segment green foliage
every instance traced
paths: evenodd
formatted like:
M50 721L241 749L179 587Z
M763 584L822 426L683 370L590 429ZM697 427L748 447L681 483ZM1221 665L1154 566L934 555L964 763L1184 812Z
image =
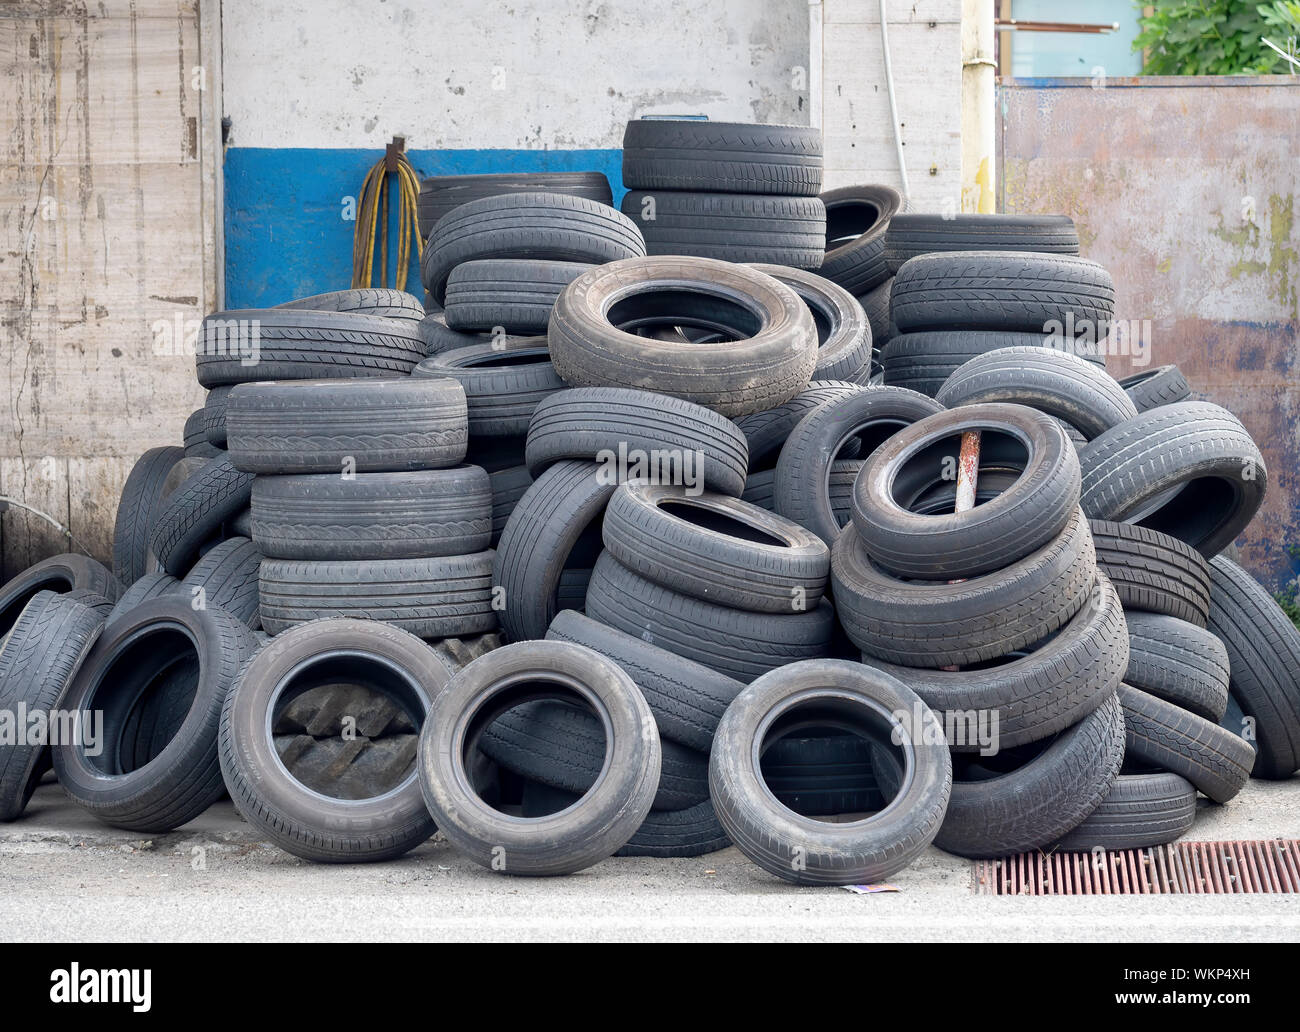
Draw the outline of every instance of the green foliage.
M1300 603L1297 599L1297 588L1294 583L1285 589L1274 593L1274 597L1279 606L1291 621L1300 629Z
M1134 0L1139 8L1152 8L1152 14L1138 17L1142 31L1133 43L1134 50L1148 50L1143 75L1200 75L1263 74L1289 72L1290 63L1260 40L1265 36L1286 51L1289 37L1300 33L1300 4L1291 0L1277 0L1266 4L1229 0Z

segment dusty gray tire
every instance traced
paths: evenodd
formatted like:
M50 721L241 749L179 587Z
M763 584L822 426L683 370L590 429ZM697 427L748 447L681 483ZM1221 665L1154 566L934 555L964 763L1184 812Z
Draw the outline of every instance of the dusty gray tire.
M1076 614L1055 635L1003 663L962 670L923 669L886 663L864 654L863 662L881 669L907 684L942 718L945 728L960 729L957 740L948 742L955 752L976 752L990 743L980 740L982 730L996 726L996 748L1013 748L1054 735L1084 718L1114 694L1126 671L1129 654L1124 615L1113 589L1102 575L1095 590ZM971 714L978 723L970 728Z
M629 190L622 199L621 211L638 226L646 242L648 255L683 255L741 263L765 263L799 269L816 269L822 260L825 243L825 209L820 199L813 197L669 190Z
M815 128L785 125L733 123L677 119L629 120L623 139L622 180L629 189L726 191L736 193L817 196L822 182L822 134Z
M440 219L459 206L473 200L513 193L541 191L584 198L607 205L612 205L611 187L604 173L591 171L558 171L554 172L500 173L465 175L432 176L422 180L417 201L417 214L421 238L427 239Z
M1255 759L1255 747L1233 733L1183 708L1122 683L1118 695L1124 709L1128 756L1145 764L1183 776L1215 802L1226 803L1246 785Z
M27 603L0 650L0 707L17 722L19 712L51 714L104 627L104 614L68 595L41 590ZM9 821L21 816L49 761L48 745L25 740L9 741L0 750L0 821Z
M1218 723L1226 711L1229 689L1229 656L1223 644L1212 632L1172 617L1131 611L1126 618L1130 643L1129 665L1123 679L1128 684Z
M339 619L306 624L277 637L261 649L226 696L220 727L220 767L236 807L249 823L286 852L318 862L360 862L390 859L401 855L428 839L436 828L423 803L414 764L380 794L357 800L328 795L326 782L312 789L292 775L279 754L272 736L274 718L296 696L333 678L369 686L394 701L416 728L427 715L432 699L446 687L451 673L429 646L403 631L376 622ZM353 744L354 752L366 743L363 737Z
M944 410L942 405L924 395L900 388L866 386L820 405L801 419L785 441L776 468L773 496L777 512L814 533L829 545L833 544L843 525L835 510L830 485L831 472L850 441L858 443L856 454L864 458L901 429Z
M425 317L424 303L417 297L409 292L385 288L361 288L328 292L297 299L274 306L280 309L348 312L417 322Z
M1024 251L1071 255L1079 253L1079 241L1072 219L1063 215L984 214L958 214L951 216L932 213L899 212L891 221L885 237L885 259L891 273L896 273L906 261L919 255L951 251Z
M1140 413L1162 406L1190 399L1191 389L1183 375L1176 365L1165 365L1126 376L1118 381Z
M886 345L898 332L890 318L890 299L892 292L892 276L867 293L858 297L866 315L871 329L876 358L875 372L883 372L883 367L880 363Z
M749 472L773 469L788 436L802 418L824 402L855 393L860 385L844 381L821 381L813 380L807 387L784 404L739 418L735 423L745 435L749 450ZM852 454L845 449L845 458L855 457L859 452L854 444Z
M170 471L184 456L184 448L167 446L148 450L135 463L123 487L117 510L113 534L113 574L123 586L128 586L147 573L150 531L162 504L162 489Z
M678 487L655 486L640 480L619 486L610 500L603 523L603 541L608 552L623 565L661 586L698 599L752 612L787 613L816 607L828 583L830 550L817 536L793 522L737 499L709 492L693 495Z
M551 395L538 404L529 423L525 461L535 478L554 462L570 459L600 462L612 482L636 478L715 491L736 497L743 489L749 449L744 435L732 421L702 406L651 392L609 387L571 388ZM638 474L635 462L641 456L645 471Z
M719 819L734 844L756 864L777 877L799 884L859 884L880 882L908 865L931 843L942 822L952 786L951 761L937 719L907 686L883 673L846 661L822 660L793 664L759 678L737 697L720 724L710 759L710 792ZM893 739L894 750L906 756L907 781L886 809L864 820L835 824L802 816L778 802L765 783L757 762L766 741L794 725L800 711L815 712L820 705L835 712L836 722L883 743Z
M1175 841L1192 828L1196 812L1196 790L1190 782L1176 774L1160 772L1143 774L1120 774L1103 800L1083 822L1054 845L1052 852L1070 852L1091 853L1098 849L1113 851L1147 848Z
M533 482L533 477L526 466L520 465L489 472L491 484L493 509L491 547L496 548L510 516L518 502Z
M442 310L428 314L419 324L418 331L425 346L425 357L430 357L443 352L460 348L492 343L492 335L483 333L464 333L449 329Z
M1074 256L983 251L920 255L904 264L895 276L891 293L891 317L901 331L976 329L1034 332L1064 334L1066 327L1091 327L1098 338L1113 319L1114 287L1109 273L1100 264Z
M819 271L821 275L843 287L856 296L861 296L887 282L892 275L885 260L885 235L891 219L902 210L905 203L900 193L892 187L881 185L848 186L824 192L820 195L826 209L826 251Z
M945 851L968 857L995 857L1041 849L1062 838L1086 819L1110 792L1125 756L1125 718L1117 697L1109 695L1099 708L1041 748L1040 742L1025 748L1029 755L1023 758L1013 752L996 756L997 766L985 767L985 758L976 756L955 767L951 800L935 844ZM968 763L972 778L961 778Z
M524 493L512 511L498 544L494 566L494 584L501 589L503 606L498 614L503 631L513 641L541 638L560 607L558 595L565 570L573 566L573 553L583 537L595 535L597 546L600 523L615 485L601 477L597 463L564 459L547 469Z
M230 384L269 380L403 376L410 373L426 352L415 321L348 312L283 309L222 310L204 318L195 363L200 384L209 388Z
M948 408L988 402L1005 402L1026 405L1062 420L1080 432L1087 441L1137 414L1137 410L1114 378L1094 364L1066 352L1040 347L1017 347L997 350L972 359L954 371L936 396L936 400Z
M1005 568L959 582L907 580L894 577L873 563L851 523L832 548L832 590L839 622L852 642L862 651L887 662L913 667L966 666L993 660L1040 641L1071 619L1083 606L1096 579L1095 554L1085 521L1078 511L1060 535L1035 552Z
M1170 616L1203 627L1207 625L1210 609L1210 569L1203 557L1187 544L1166 534L1135 525L1098 520L1089 520L1099 564L1115 586L1125 610L1152 612Z
M1104 368L1104 355L1093 345L1039 332L1016 332L979 329L955 329L936 331L893 333L882 349L883 383L909 388L931 396L936 395L950 376L967 361L991 351L1014 347L1041 347L1067 352Z
M807 305L814 318L819 340L817 359L812 375L813 381L831 381L838 380L860 383L867 383L872 372L873 343L871 328L861 304L849 291L818 274L778 265L759 264L753 267L791 287Z
M494 553L489 550L473 554L428 558L346 561L263 560L260 573L261 623L272 636L309 621L330 618L370 619L384 622L423 639L459 637L495 631L498 619L492 607L492 568Z
M727 707L744 686L738 681L571 610L565 610L556 615L547 631L546 639L566 641L588 647L612 660L631 677L647 700L662 737L705 753L711 746L718 723Z
M507 874L546 875L573 873L610 856L631 838L650 810L660 775L660 746L651 711L632 680L609 660L584 647L556 641L516 643L491 652L462 669L436 698L419 738L420 785L427 806L448 842L478 864ZM593 785L575 805L549 816L522 820L499 812L486 803L472 787L464 760L495 716L548 688L589 706L605 730L607 761Z
M234 385L218 386L209 391L202 411L204 415L204 433L209 443L220 449L225 449L227 445L226 416L228 399Z
M331 380L239 385L232 393L227 408L229 458L240 471L266 474L368 472L392 472L453 466L464 460L468 439L466 394L455 380L411 376L400 380L365 379L349 381Z
M835 613L825 600L803 612L749 613L686 596L662 587L625 568L606 552L597 559L587 591L586 612L592 618L746 683L772 669L798 660L823 657L829 653Z
M552 365L545 337L525 338L507 338L497 342L444 351L421 362L414 372L415 377L450 378L460 383L467 400L469 437L510 437L526 435L532 414L541 400L567 387Z
M33 565L0 586L0 636L11 629L30 600L40 591L47 590L62 594L72 591L86 591L102 597L111 603L117 599L122 589L109 570L97 561L81 554L67 553L48 558Z
M554 302L565 286L592 266L586 263L522 259L488 259L463 263L452 270L448 280L444 314L446 327L461 332L500 332L524 335L545 334Z
M208 414L203 407L191 413L186 419L183 432L183 449L186 457L212 458L223 451L207 440L207 428Z
M222 705L241 667L258 649L251 630L220 609L195 610L186 598L169 595L147 601L108 625L81 666L59 706L87 720L90 712L102 714L100 751L92 757L83 740L54 748L54 767L60 783L74 801L104 823L134 831L165 832L189 822L219 798L224 790L217 754L217 737ZM190 664L194 670L185 691L169 691L170 677Z
M232 537L219 543L205 553L178 584L177 589L195 606L216 606L255 630L260 628L259 612L258 573L262 555L248 538Z
M326 474L257 477L252 489L252 536L263 554L271 558L341 560L394 559L472 554L488 548L491 535L492 500L489 476L480 467L462 466L456 468L399 473L360 473L350 478Z
M1136 523L1181 539L1209 559L1231 543L1250 522L1263 502L1269 475L1257 445L1240 421L1227 410L1211 403L1188 401L1164 406L1144 412L1104 433L1082 449L1078 457L1082 473L1081 505L1090 518Z
M1300 632L1264 587L1239 565L1220 555L1209 562L1211 582L1209 628L1225 645L1229 659L1231 696L1252 724L1257 753L1253 776L1272 779L1285 779L1300 768Z
M237 470L223 452L220 457L211 459L167 497L152 529L149 549L163 570L178 576L183 575L196 560L202 546L220 533L223 524L248 507L253 488L254 475Z
M782 404L807 386L816 363L817 339L813 317L795 292L772 278L743 266L702 258L654 257L615 262L585 273L566 288L554 307L548 333L551 357L560 376L573 386L612 386L654 390L703 405L731 418ZM731 339L695 344L656 340L635 334L636 329L681 323L721 331Z
M985 403L946 411L917 421L895 433L867 458L854 488L852 520L872 561L900 576L936 580L975 576L1004 568L1039 549L1058 536L1080 505L1080 460L1057 420L1023 406ZM1002 458L1007 466L1021 468L1021 476L998 497L964 512L919 514L907 509L913 494L933 482L936 470L948 469L955 480L962 432L981 430L980 466Z
M423 284L439 303L445 303L448 279L453 269L465 262L489 259L519 258L600 264L645 255L645 243L634 223L608 205L582 198L544 192L526 192L491 196L463 204L441 219L431 232L420 257Z
M145 574L124 591L114 604L107 620L111 621L146 601L179 590L181 581L167 573L159 571Z

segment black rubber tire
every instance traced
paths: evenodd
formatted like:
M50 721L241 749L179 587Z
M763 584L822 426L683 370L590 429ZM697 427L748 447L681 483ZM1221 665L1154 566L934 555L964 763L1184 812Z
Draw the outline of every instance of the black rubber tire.
M1229 656L1223 644L1212 632L1172 617L1131 611L1127 616L1130 645L1130 660L1123 680L1128 684L1197 714L1217 724L1226 711L1229 689Z
M983 757L972 757L970 772L982 775L971 780L959 780L965 764L957 764L949 807L934 844L948 852L972 858L1005 856L1042 849L1069 833L1097 809L1116 781L1125 753L1125 718L1117 697L1112 694L1093 712L1046 744L1034 743L1024 761L1006 771L1007 764L1021 759L1013 753L999 753L1000 765L994 770L982 769Z
M0 637L11 629L30 600L40 591L47 590L62 594L72 591L86 591L102 597L111 603L117 599L122 588L109 570L97 561L81 554L67 553L44 559L23 571L0 586Z
M1209 628L1225 645L1229 659L1231 696L1254 725L1254 743L1258 753L1253 774L1261 778L1284 779L1300 769L1300 632L1271 596L1246 570L1221 555L1209 562L1211 582Z
M1144 774L1120 774L1103 800L1083 822L1054 845L1051 852L1070 852L1091 853L1097 850L1112 851L1147 848L1175 841L1192 828L1196 812L1196 790L1190 782L1176 774L1160 772Z
M501 258L534 259L600 264L645 255L645 243L635 224L610 206L584 198L544 192L524 192L490 196L463 204L439 221L429 236L421 255L422 283L440 304L445 304L448 278L455 267L470 261Z
M1118 381L1140 413L1162 406L1189 399L1191 395L1191 388L1176 365L1166 365L1128 375Z
M216 312L204 319L195 363L200 384L209 388L230 384L268 380L402 376L410 373L426 352L415 321L347 312L283 309L252 309Z
M1225 803L1237 794L1248 781L1255 758L1255 747L1233 733L1183 708L1122 683L1118 695L1124 707L1128 758L1183 776L1216 803Z
M708 751L723 713L744 686L741 682L585 616L573 610L565 610L556 615L546 633L546 639L566 641L585 646L609 658L631 677L646 699L663 738L702 752Z
M449 843L478 864L508 874L543 875L573 873L608 857L629 840L649 812L660 777L661 756L659 739L649 707L631 679L609 660L581 646L555 641L519 642L488 653L460 671L436 698L421 733L419 747L420 782L426 805ZM494 809L472 789L464 758L473 754L482 731L501 713L527 700L544 695L550 685L589 706L605 729L607 762L595 783L575 805L547 817L521 820Z
M422 361L413 373L417 377L451 378L459 383L467 396L469 437L510 437L526 435L534 410L542 400L567 386L557 373L551 361L545 337L504 338L496 342L445 351Z
M162 569L181 577L197 559L202 546L220 533L222 525L250 505L254 476L236 469L224 451L221 456L211 459L166 498L151 532L150 550Z
M425 317L424 304L419 298L409 292L385 288L360 288L327 292L297 299L274 306L281 309L349 312L418 322Z
M626 454L629 463L640 453L648 465L656 454L664 457L668 469L647 466L645 479L737 496L743 491L749 450L744 434L732 421L700 405L647 391L610 387L571 388L551 395L537 405L528 428L525 462L535 477L555 462L570 459L600 462L611 482L619 482L634 475L620 459Z
M296 856L320 862L363 862L397 858L429 838L436 828L423 803L415 764L399 783L383 794L361 799L340 799L309 788L288 772L268 731L279 700L315 678L319 681L330 662L346 663L352 680L379 688L400 680L400 687L383 692L402 706L414 723L427 716L432 699L448 685L451 671L432 649L404 631L375 622L339 619L302 625L274 639L257 654L228 694L220 721L220 767L236 807L246 820L271 841Z
M205 408L200 408L191 413L186 419L183 432L183 449L186 457L212 458L222 451L207 440L207 428L208 414Z
M1109 273L1100 264L1074 256L980 251L919 255L898 270L891 292L891 318L901 331L975 329L1049 333L1049 325L1072 326L1093 328L1095 339L1104 338L1101 327L1109 327L1113 318L1114 288Z
M937 719L913 692L899 681L870 668L844 661L823 660L792 664L758 679L737 697L720 724L710 759L710 791L718 817L729 837L746 856L769 873L798 884L861 884L881 882L913 861L931 843L942 822L952 785L952 765ZM837 726L852 725L873 737L892 736L895 749L907 757L908 781L884 810L862 821L835 824L800 815L780 803L765 784L758 760L765 739L794 723L800 709L812 713L820 705L834 707Z
M695 190L816 197L822 183L822 141L819 129L787 125L732 123L678 119L638 119L627 122L623 142L622 181L628 189Z
M855 393L860 385L844 381L814 381L784 404L744 416L735 421L744 434L749 448L749 472L774 469L781 450L790 433L802 418L824 402ZM852 454L844 453L846 459L858 455L855 445Z
M565 459L546 470L524 493L515 506L498 542L492 583L500 590L499 620L506 635L512 642L542 638L559 608L557 595L565 569L583 562L573 553L585 533L598 535L601 520L615 485L602 479L597 463Z
M834 623L834 611L825 600L803 612L775 614L745 612L686 596L662 587L625 568L606 552L601 554L594 567L586 598L587 616L746 683L771 669L803 659L819 658L828 654Z
M1051 736L1080 721L1114 694L1126 671L1129 653L1124 614L1114 591L1103 575L1099 575L1097 587L1079 611L1055 634L1002 664L964 670L921 669L890 664L863 654L863 662L885 671L911 687L962 740L949 740L953 752L976 752L990 744L979 740L982 728L996 728L995 748L1013 748ZM971 714L977 722L975 728L968 726Z
M204 433L209 443L220 449L226 449L227 445L226 417L228 399L234 385L227 385L214 388L208 392L202 412L204 413Z
M783 404L806 387L816 363L817 339L813 316L794 291L768 276L741 265L702 258L655 257L612 263L584 274L567 287L553 309L548 336L554 368L565 381L575 386L614 386L654 390L700 404L732 418ZM659 324L674 325L678 323L726 331L725 336L738 338L691 344L651 339L629 331ZM743 311L732 298L738 295L747 300Z
M89 758L85 741L58 745L53 751L54 768L60 783L74 801L104 823L133 831L166 832L189 822L219 798L224 790L217 753L217 741L222 705L243 664L257 652L258 643L246 626L220 609L195 610L186 598L169 594L144 603L107 626L74 678L59 706L87 717L87 712L102 712L100 754ZM180 691L167 691L184 664L196 664L197 670Z
M448 280L444 313L446 327L459 332L504 332L508 334L545 334L554 302L566 285L593 266L587 263L520 259L489 259L465 262L452 270Z
M251 498L253 539L266 557L282 559L329 560L398 559L472 554L487 549L491 539L492 499L489 475L479 467L463 466L403 473L360 473L350 478L326 474L256 477Z
M612 205L612 191L605 173L592 171L556 171L552 172L501 173L466 175L431 176L422 180L417 200L417 215L421 239L427 239L440 219L459 206L473 200L513 193L541 191L584 198L607 205Z
M426 316L419 324L419 333L425 345L425 356L429 357L454 349L493 343L492 334L478 333L462 333L447 327L444 312L440 309Z
M631 190L622 197L621 210L641 230L648 255L683 255L741 263L766 263L798 269L815 269L820 266L825 248L826 218L824 206L818 197L668 190Z
M394 472L455 466L464 460L468 439L466 398L462 387L453 380L411 376L400 380L360 379L247 384L236 387L228 404L228 446L231 463L240 471L267 474L370 472Z
M148 450L135 463L123 487L117 510L113 534L113 574L122 586L128 586L147 573L150 531L161 506L163 486L171 470L185 455L184 449L172 445Z
M869 321L878 363L888 341L898 334L898 330L892 323L890 311L893 278L891 273L889 278L865 294L857 296Z
M1063 215L965 214L948 215L906 212L894 215L885 236L885 260L891 273L896 273L906 261L919 255L951 251L1023 251L1073 255L1079 253L1079 241L1072 219Z
M179 583L178 589L195 607L216 606L255 630L261 627L259 612L258 570L263 557L251 540L241 537L231 537L219 543L205 553Z
M861 304L849 291L818 274L777 265L758 264L753 267L792 288L806 304L814 318L818 333L819 344L816 363L812 375L813 381L846 381L854 383L868 383L872 372L873 342L870 325Z
M107 618L109 622L130 611L145 601L179 590L181 581L167 573L159 571L145 574L124 591L114 604Z
M1085 522L1078 510L1061 534L1039 550L1005 568L957 583L897 579L878 567L865 550L855 528L846 527L832 549L832 591L840 624L854 645L868 654L891 663L914 667L967 666L999 658L1043 640L1066 623L1082 608L1096 580L1095 554Z
M890 220L904 208L903 196L892 187L881 185L847 186L824 192L820 195L826 209L826 250L820 270L821 275L843 287L856 296L864 295L887 282L892 275L885 260L885 238Z
M529 779L582 796L594 783L606 760L606 745L603 728L594 714L580 705L553 700L535 700L513 708L484 729L478 747L501 766ZM661 739L661 772L651 809L671 811L685 809L708 799L708 755Z
M836 460L842 457L845 444L852 440L858 443L857 454L864 458L900 429L944 411L943 405L919 393L900 388L867 386L826 402L804 416L790 433L777 462L773 498L778 513L811 531L830 546L838 536L842 526L830 495L830 476Z
M830 552L821 539L797 524L732 497L706 492L693 495L679 487L656 486L639 480L620 486L610 499L602 526L605 548L621 564L657 584L693 598L758 613L791 613L817 606L829 580Z
M1093 346L1065 341L1046 334L982 330L949 330L894 334L882 350L883 379L886 384L910 388L934 397L950 376L970 359L991 351L1014 347L1040 347L1066 351L1104 368L1104 356Z
M943 406L951 407L989 402L1005 402L1026 405L1062 420L1089 440L1137 414L1137 410L1114 378L1094 364L1069 353L1042 347L1015 347L986 353L970 360L953 372L935 397Z
M1183 540L1209 559L1235 539L1259 510L1267 489L1268 471L1257 445L1240 421L1225 409L1211 403L1187 401L1151 409L1099 436L1078 453L1082 477L1081 505L1090 518L1137 523Z
M445 557L351 561L318 561L264 560L260 571L261 617L263 627L274 636L312 620L341 617L382 621L423 639L467 636L495 631L498 621L492 606L492 566L495 555L491 550Z
M54 709L102 631L105 622L103 613L65 594L41 590L27 603L0 650L0 706L16 724L32 714L41 713L54 720ZM49 762L49 745L24 739L7 742L0 750L0 822L20 817Z
M967 406L920 419L891 436L867 458L854 487L852 521L874 563L900 576L936 580L969 577L1000 570L1055 540L1080 505L1080 460L1057 420L1019 405L985 404ZM981 465L1003 455L1007 464L1024 470L1012 486L992 500L963 512L919 514L907 509L914 492L932 483L936 470L949 470L948 479L956 480L961 434L973 430L981 430Z
M1135 525L1090 519L1089 524L1093 537L1099 565L1115 586L1125 610L1152 612L1174 617L1201 627L1207 626L1210 609L1210 569L1204 558L1190 546L1166 534Z

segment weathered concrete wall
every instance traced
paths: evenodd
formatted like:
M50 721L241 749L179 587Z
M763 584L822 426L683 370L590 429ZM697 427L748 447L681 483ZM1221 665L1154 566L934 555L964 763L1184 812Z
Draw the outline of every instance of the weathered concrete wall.
M1295 576L1298 561L1290 554L1300 542L1297 466L1300 461L1300 359L1297 354L1300 229L1296 222L1297 156L1300 152L1300 82L1284 75L1264 78L1157 78L1109 80L1095 85L1087 79L1013 80L1000 86L1002 211L1069 213L1078 224L1083 254L1108 266L1117 287L1116 319L1149 322L1150 365L1179 364L1195 391L1237 413L1259 443L1268 465L1269 487L1265 506L1241 541L1248 566L1274 585ZM1130 356L1109 356L1110 371L1120 377L1138 369Z
M108 556L117 497L130 465L141 452L160 443L179 443L184 417L202 401L191 359L155 357L151 327L155 321L197 317L214 306L214 161L210 158L208 77L199 50L199 18L196 0L109 0L95 5L35 1L0 6L0 81L4 82L0 122L8 156L0 173L0 293L4 303L3 360L0 364L0 492L43 510L70 527L75 539L101 558ZM67 540L45 522L12 507L3 517L3 567L8 573L67 546Z

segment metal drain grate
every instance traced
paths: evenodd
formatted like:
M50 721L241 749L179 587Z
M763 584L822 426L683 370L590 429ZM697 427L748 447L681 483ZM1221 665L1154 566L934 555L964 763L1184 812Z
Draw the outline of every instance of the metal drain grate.
M973 873L975 893L994 895L1197 894L1300 893L1300 840L1269 840L1214 842L1181 842L1151 848L1091 853L1026 853L1000 859L975 861Z

